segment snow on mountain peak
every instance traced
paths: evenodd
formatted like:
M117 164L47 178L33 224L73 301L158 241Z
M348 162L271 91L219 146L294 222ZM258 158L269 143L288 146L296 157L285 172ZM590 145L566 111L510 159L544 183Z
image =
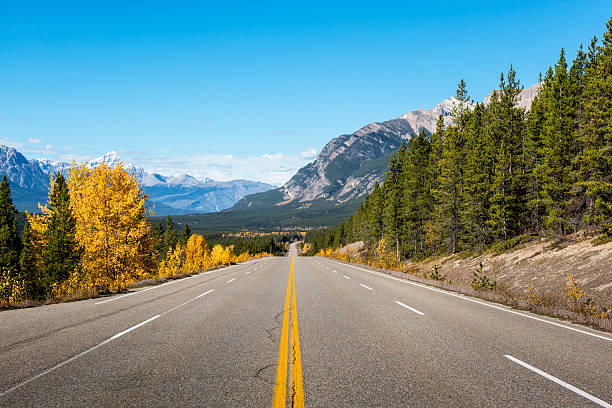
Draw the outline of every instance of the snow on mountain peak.
M91 168L94 168L103 163L110 167L114 167L120 163L121 161L116 151L112 150L101 156L88 162L88 166Z

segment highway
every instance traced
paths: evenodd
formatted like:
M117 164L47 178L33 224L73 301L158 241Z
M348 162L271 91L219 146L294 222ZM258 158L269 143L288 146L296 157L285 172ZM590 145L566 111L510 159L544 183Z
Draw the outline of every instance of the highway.
M417 284L354 266L319 257L297 257L293 246L289 256L262 259L108 297L0 312L0 407L136 406L264 407L276 406L361 407L453 406L458 407L568 407L609 406L612 401L612 335L588 328Z

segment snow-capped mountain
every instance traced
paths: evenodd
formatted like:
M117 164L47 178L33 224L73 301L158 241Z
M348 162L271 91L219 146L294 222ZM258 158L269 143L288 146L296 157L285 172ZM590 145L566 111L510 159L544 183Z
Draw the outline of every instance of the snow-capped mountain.
M326 200L335 205L340 205L369 193L377 182L381 182L387 169L390 155L399 148L402 142L423 130L428 134L434 133L439 115L444 116L446 124L451 123L453 108L459 103L455 97L450 97L428 110L420 109L409 112L391 120L371 123L350 134L341 135L329 141L313 162L300 169L285 185L271 192L248 196L238 202L234 208L239 209L265 207L272 204L278 206L296 202L303 206L318 200ZM529 109L539 89L539 83L520 92L518 106ZM493 92L484 99L485 106L489 103Z
M244 180L234 180L226 182L218 182L210 179L200 180L186 174L166 177L162 175L149 173L128 163L122 164L130 173L135 174L148 196L150 204L155 205L156 215L214 212L229 208L246 195L266 191L276 187L265 183ZM10 182L14 203L19 210L38 211L38 203L45 203L47 199L50 175L59 172L67 176L71 167L71 163L42 159L29 160L14 148L0 145L0 176L5 175ZM116 151L112 151L86 163L89 168L94 168L103 163L112 167L122 162Z

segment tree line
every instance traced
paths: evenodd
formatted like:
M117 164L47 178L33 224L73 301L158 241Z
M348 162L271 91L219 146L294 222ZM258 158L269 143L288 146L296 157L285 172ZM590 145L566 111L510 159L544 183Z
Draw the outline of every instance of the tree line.
M329 247L335 248L348 242L363 240L372 247L384 240L397 259L420 259L434 254L481 250L492 245L508 246L531 237L562 236L581 230L598 231L603 238L612 236L612 17L600 42L594 36L585 52L581 46L569 65L563 48L556 63L540 76L540 89L529 110L518 107L521 85L512 66L507 73L500 76L499 89L494 92L488 105L471 102L464 80L459 83L451 120L447 122L440 116L434 133L429 136L423 131L406 142L391 158L384 182L376 186L351 218L334 229L311 233L306 238L312 254Z
M66 179L61 172L50 178L49 197L45 205L39 205L40 213L26 213L26 221L20 238L17 228L16 210L12 201L9 182L4 176L0 185L0 308L28 300L37 301L72 299L95 296L99 294L124 290L135 281L151 279L162 280L268 254L263 246L247 246L245 251L239 253L233 245L209 245L201 235L191 233L187 224L180 237L172 227L172 219L168 217L165 232L160 225L152 228L148 217L152 210L145 205L147 196L140 187L134 174L130 174L121 164L113 167L102 164L94 168L73 165Z

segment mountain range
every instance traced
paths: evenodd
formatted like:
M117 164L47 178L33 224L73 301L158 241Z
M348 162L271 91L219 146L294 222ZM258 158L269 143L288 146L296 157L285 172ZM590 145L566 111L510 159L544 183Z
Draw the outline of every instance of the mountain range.
M423 130L429 135L435 131L436 123L441 114L447 124L451 121L452 108L458 103L456 97L450 97L428 110L421 109L409 112L391 120L371 123L350 134L345 134L330 140L313 162L300 169L286 184L276 190L283 196L277 204L284 205L294 201L305 203L320 199L326 200L341 204L362 196L371 191L376 182L381 182L388 165L389 155L400 147L401 143ZM538 84L521 91L518 106L528 109L539 88ZM273 192L267 192L246 197L237 203L235 208L251 207L258 204L259 197L269 197ZM484 103L488 106L492 93L485 98Z
M334 224L351 214L375 185L384 179L390 157L400 146L402 142L422 131L433 134L439 115L443 116L447 124L452 121L452 111L458 99L451 96L428 110L418 109L387 121L370 123L350 134L343 134L329 141L313 161L300 169L287 183L277 188L265 183L243 180L220 182L208 179L200 180L186 174L169 177L148 172L125 163L129 171L135 174L154 205L158 216L169 214L183 214L184 221L195 227L220 230L250 228L282 229L311 227ZM49 174L59 171L67 172L71 164L46 160L29 160L12 148L0 145L0 175L6 175L10 179L14 200L19 210L37 211L37 202L46 202ZM518 104L528 110L539 89L539 83L521 91ZM121 161L115 152L110 152L86 164L92 168L103 162L113 167ZM483 101L486 106L491 98L492 92Z
M199 180L189 175L167 176L147 172L128 163L123 163L129 172L134 174L149 197L149 204L154 206L156 215L163 216L170 214L202 213L219 211L230 207L246 195L266 191L276 187L272 185L248 180L235 180L220 182L209 179ZM10 182L14 202L18 210L38 211L38 203L45 203L47 200L50 175L60 172L66 175L71 167L70 163L41 159L28 160L24 155L12 147L0 145L0 176L5 175ZM115 151L111 151L100 157L85 163L88 167L93 168L103 163L113 167L122 161Z
M352 213L374 186L384 179L391 155L407 140L422 130L429 135L434 132L439 115L443 115L446 124L451 123L453 107L459 102L451 96L428 110L418 109L387 121L370 123L351 134L343 134L329 141L313 161L301 169L283 186L264 192L245 196L230 209L218 213L201 216L188 216L190 225L199 223L213 229L222 229L228 226L238 228L304 228L335 224ZM528 110L539 89L538 83L520 92L517 105ZM482 102L489 105L493 91ZM468 106L476 106L473 101Z

